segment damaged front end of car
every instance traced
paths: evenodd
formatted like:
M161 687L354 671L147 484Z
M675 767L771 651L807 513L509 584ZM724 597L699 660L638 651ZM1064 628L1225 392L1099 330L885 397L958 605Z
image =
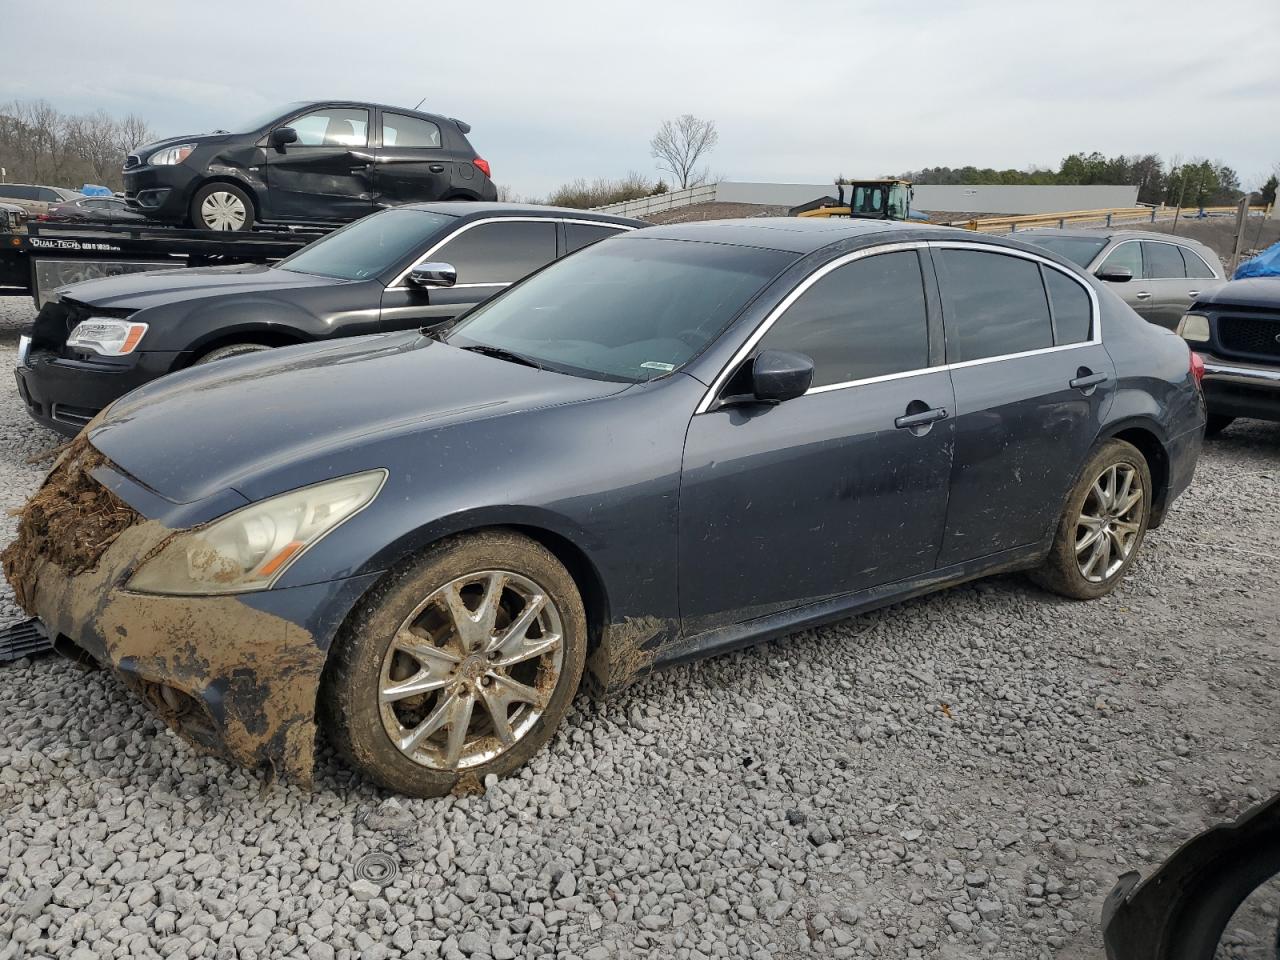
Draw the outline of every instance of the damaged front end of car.
M87 428L61 455L46 480L20 514L18 536L3 553L4 570L21 608L40 619L58 649L80 651L121 677L175 731L198 750L310 785L313 771L316 698L329 644L344 616L371 580L365 577L278 589L239 590L231 572L215 566L201 540L227 519L222 517L196 529L174 529L145 516L109 488L125 475L89 442ZM207 576L215 587L183 592L183 578ZM156 579L175 581L170 593L145 588ZM291 545L290 556L310 544Z

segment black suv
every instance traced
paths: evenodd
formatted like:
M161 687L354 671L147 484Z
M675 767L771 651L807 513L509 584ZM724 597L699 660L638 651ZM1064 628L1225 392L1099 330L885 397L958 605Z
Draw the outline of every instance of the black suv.
M1230 281L1199 296L1179 325L1178 332L1201 357L1204 365L1203 389L1208 410L1207 432L1212 435L1222 431L1238 417L1280 421L1280 277L1256 277Z
M33 419L72 437L104 406L132 389L172 371L228 357L317 340L441 325L553 260L612 235L646 226L643 222L584 211L550 207L483 203L406 205L362 219L320 239L273 266L245 265L181 269L88 280L60 289L19 342L18 389Z
M297 102L236 126L239 132L175 137L140 147L126 157L123 176L128 204L151 219L215 230L248 230L258 221L289 223L327 223L351 221L382 208L409 202L444 200L497 200L488 162L478 156L466 137L471 126L452 118L388 106L344 101Z

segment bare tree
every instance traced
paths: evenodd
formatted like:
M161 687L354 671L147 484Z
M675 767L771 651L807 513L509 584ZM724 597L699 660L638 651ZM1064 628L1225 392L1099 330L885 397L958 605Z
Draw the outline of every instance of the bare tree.
M659 168L670 172L678 185L679 190L705 183L709 175L709 167L699 169L699 165L719 141L714 121L699 119L690 114L685 114L673 120L665 120L651 141L651 154L658 162Z
M155 135L143 119L134 114L128 114L118 123L118 131L117 150L123 163L124 156L136 148L155 139Z

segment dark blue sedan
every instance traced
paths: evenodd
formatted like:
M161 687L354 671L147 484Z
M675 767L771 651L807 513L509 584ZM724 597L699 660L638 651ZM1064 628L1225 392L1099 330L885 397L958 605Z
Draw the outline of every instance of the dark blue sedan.
M87 428L28 508L4 563L18 598L56 636L117 671L189 740L237 761L309 778L317 722L352 764L394 790L427 796L517 768L549 740L586 674L598 692L613 692L654 668L769 639L993 572L1024 569L1046 588L1073 598L1099 597L1115 589L1192 475L1206 424L1196 359L1174 333L1145 323L1103 285L1046 250L969 232L879 222L759 219L658 227L603 241L540 271L437 334L399 333L291 348L178 373L125 396ZM448 264L432 264L433 283L450 283Z

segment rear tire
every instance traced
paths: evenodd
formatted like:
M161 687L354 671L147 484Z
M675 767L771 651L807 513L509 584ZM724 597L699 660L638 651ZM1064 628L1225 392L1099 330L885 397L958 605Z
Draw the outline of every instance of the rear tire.
M1149 467L1140 450L1125 441L1110 439L1101 444L1089 459L1056 527L1053 544L1042 566L1030 574L1033 581L1052 592L1075 599L1093 599L1111 593L1122 580L1138 554L1149 524L1152 498L1152 482Z
M230 357L246 355L271 349L265 345L253 343L241 343L224 346L213 350L196 360L193 365L202 365Z
M1206 437L1213 437L1223 432L1237 418L1227 415L1210 413L1207 418L1205 433Z
M192 225L197 229L227 231L251 231L255 221L254 204L247 193L235 185L223 182L217 182L203 186L196 191L192 199L189 212Z
M475 790L489 774L504 776L520 768L550 740L570 706L583 672L587 640L585 611L575 581L553 554L536 542L511 531L496 530L450 538L428 549L417 561L389 575L363 601L334 644L319 703L324 728L338 752L357 770L393 791L416 796L440 796L460 785Z

